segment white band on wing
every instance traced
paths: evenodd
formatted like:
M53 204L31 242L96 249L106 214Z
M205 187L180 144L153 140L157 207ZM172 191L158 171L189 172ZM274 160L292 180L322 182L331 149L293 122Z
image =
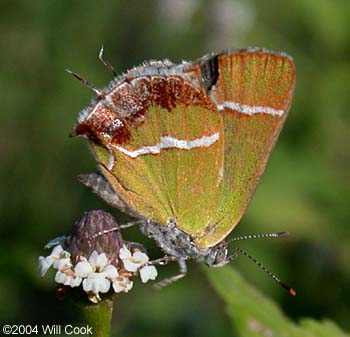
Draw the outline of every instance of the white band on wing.
M217 105L218 110L220 111L225 109L226 108L234 110L239 112L242 113L250 115L257 113L266 113L266 114L282 116L283 115L285 111L283 110L279 110L268 107L260 106L251 106L229 101L224 101L223 104Z
M200 138L192 140L185 140L179 139L169 136L164 136L160 138L160 142L158 144L151 146L145 146L135 150L131 151L119 146L115 146L116 149L132 158L135 158L142 155L151 154L159 154L163 148L164 149L175 148L189 150L195 148L208 147L215 143L219 138L219 131L210 136L204 136Z

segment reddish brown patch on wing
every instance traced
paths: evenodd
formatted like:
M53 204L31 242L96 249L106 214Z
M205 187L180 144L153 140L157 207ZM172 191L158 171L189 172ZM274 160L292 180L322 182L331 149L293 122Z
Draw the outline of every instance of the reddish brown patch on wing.
M158 106L171 112L172 109L179 104L187 106L201 106L210 109L215 109L210 99L204 91L198 88L182 77L173 75L175 76L145 76L126 81L111 89L109 93L106 93L106 97L98 102L91 105L88 109L87 118L76 126L75 131L75 135L82 135L93 140L97 139L106 144L111 144L120 145L130 142L130 129L139 127L147 117L147 109L151 106Z
M113 139L112 137L117 137L121 139L128 140L130 137L130 133L127 126L127 121L118 116L113 110L102 103L99 103L92 108L91 111L95 109L92 115L84 121L76 125L75 130L75 135L85 136L89 139L94 140L98 140L104 142Z

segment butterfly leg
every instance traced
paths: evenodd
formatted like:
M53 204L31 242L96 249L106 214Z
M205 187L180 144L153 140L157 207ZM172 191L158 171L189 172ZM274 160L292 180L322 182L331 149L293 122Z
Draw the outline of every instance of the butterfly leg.
M90 173L88 174L82 174L78 175L78 180L84 185L88 187L95 193L108 203L111 206L119 209L122 211L125 209L126 205L112 188L108 181L101 175L97 173Z
M171 277L163 279L162 281L156 283L153 287L157 289L160 289L172 283L177 281L182 278L187 274L187 271L186 258L174 256L164 256L166 257L157 260L151 261L150 265L151 264L153 265L155 264L164 265L170 262L174 261L178 262L180 273Z
M95 193L99 196L111 206L118 209L123 212L131 215L132 216L139 217L137 213L132 210L122 199L117 192L113 189L111 185L105 177L100 174L96 173L91 173L89 174L84 174L78 175L79 181L84 185L88 187Z
M131 220L133 221L129 221L120 225L119 224L120 229L124 229L132 227L136 225L144 224L145 220Z
M98 232L93 235L92 236L93 239L95 239L103 235L107 234L111 232L118 231L131 227L135 225L139 225L143 223L143 220L137 220L128 222L125 223L120 225ZM51 241L48 243L51 244Z

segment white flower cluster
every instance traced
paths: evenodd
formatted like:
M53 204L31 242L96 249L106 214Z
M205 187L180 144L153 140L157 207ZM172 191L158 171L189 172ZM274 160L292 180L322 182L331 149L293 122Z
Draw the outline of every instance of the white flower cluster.
M147 265L149 258L146 254L136 249L132 252L124 245L120 250L119 256L123 263L124 268L118 270L114 265L110 264L105 253L99 254L95 251L91 254L89 258L81 257L79 262L74 267L70 257L70 253L64 250L61 245L57 245L47 257L39 256L38 270L42 278L46 274L49 268L52 267L57 270L55 281L61 284L72 287L77 287L82 284L83 289L88 295L91 302L98 303L101 299L99 293L107 293L110 289L112 284L113 292L127 292L132 288L133 283L130 279L135 273L139 272L142 282L145 283L156 278L158 274L156 268L152 265Z

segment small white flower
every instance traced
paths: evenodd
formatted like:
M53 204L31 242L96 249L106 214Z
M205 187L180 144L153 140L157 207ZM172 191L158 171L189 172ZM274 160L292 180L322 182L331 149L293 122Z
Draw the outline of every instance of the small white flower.
M72 287L76 287L80 285L82 280L82 278L78 276L74 275L74 273L72 273L57 271L56 275L55 276L55 281L58 283Z
M120 250L119 256L122 261L126 270L131 272L135 272L143 265L149 261L149 257L144 253L138 250L133 253L133 254L128 250L126 246L123 246Z
M146 265L139 270L142 283L145 283L149 281L150 280L155 280L158 275L157 269L152 265Z
M46 274L49 268L52 267L57 270L55 277L55 282L72 287L77 287L81 285L83 289L87 294L90 301L97 304L101 299L100 294L107 293L113 287L114 293L127 292L132 289L133 283L130 279L133 275L139 271L142 283L145 283L156 278L158 274L156 268L152 265L147 265L149 258L146 254L136 248L132 253L125 245L120 250L119 256L123 263L122 271L118 271L117 267L111 264L105 253L99 254L94 250L88 259L84 256L80 256L79 261L74 267L73 265L70 253L64 250L61 245L56 245L53 249L50 255L46 257L40 256L38 260L38 271L42 277ZM58 242L58 240L53 240L48 244L48 248ZM63 237L62 240L67 238Z
M107 257L105 253L99 254L95 251L89 257L88 261L82 261L77 264L74 269L75 273L80 277L84 278L83 283L83 287L84 291L89 292L96 294L102 293L106 293L110 290L111 281L109 281L118 277L118 272L116 267L112 265L108 265L108 261ZM99 299L96 296L95 299Z
M128 278L123 276L119 276L117 279L113 280L113 288L116 293L123 292L127 292L132 289L133 285L133 282Z
M61 270L66 266L71 266L70 253L63 250L62 246L59 245L55 247L54 248L49 256L45 257L40 256L38 260L38 270L42 278L47 272L48 270L52 265L54 269Z
M102 293L106 293L109 291L110 287L110 281L105 277L104 273L90 273L87 278L83 280L83 288L85 292L92 292L95 294Z

